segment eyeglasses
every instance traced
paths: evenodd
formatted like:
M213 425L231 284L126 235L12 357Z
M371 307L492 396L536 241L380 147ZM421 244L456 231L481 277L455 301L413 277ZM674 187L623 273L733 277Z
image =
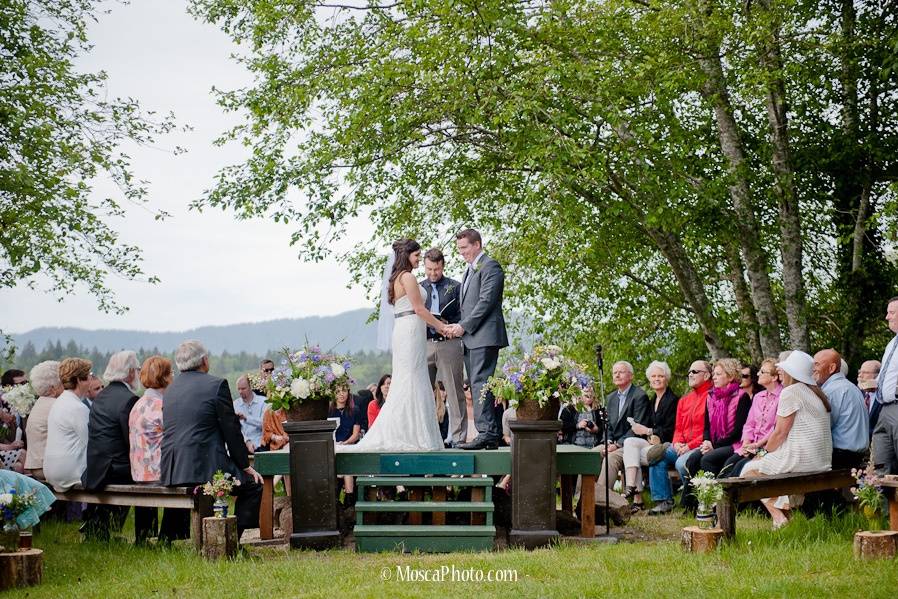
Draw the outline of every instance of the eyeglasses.
M266 368L262 369L262 372L268 373L272 373L274 370L274 368L272 367L270 368Z
M759 370L759 374L764 374L770 376L774 376L777 374L776 371Z
M747 379L751 378L751 374L747 374L744 373L740 375L742 379Z
M710 374L710 372L706 370L690 370L689 369L688 374L693 375L704 373Z
M463 390L466 391L468 391L470 388L470 386L466 384L463 385Z

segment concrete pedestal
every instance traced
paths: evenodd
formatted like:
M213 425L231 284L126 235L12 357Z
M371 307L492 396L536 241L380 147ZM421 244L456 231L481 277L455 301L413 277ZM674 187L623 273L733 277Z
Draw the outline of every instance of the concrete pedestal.
M511 420L510 425L512 433L512 525L509 535L509 543L530 549L547 545L559 539L556 523L556 504L555 485L557 477L556 464L556 450L557 434L562 424L558 421L521 421Z
M337 547L341 545L336 506L336 476L333 434L336 424L331 421L286 422L284 428L290 438L290 471L291 475L293 532L290 536L291 548L317 550Z

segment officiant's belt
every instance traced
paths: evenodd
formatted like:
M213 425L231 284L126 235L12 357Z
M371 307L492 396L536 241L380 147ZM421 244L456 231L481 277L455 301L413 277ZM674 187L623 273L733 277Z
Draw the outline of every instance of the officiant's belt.
M405 311L397 313L394 315L396 319L403 317L412 315L416 314L414 310L408 310L410 311Z

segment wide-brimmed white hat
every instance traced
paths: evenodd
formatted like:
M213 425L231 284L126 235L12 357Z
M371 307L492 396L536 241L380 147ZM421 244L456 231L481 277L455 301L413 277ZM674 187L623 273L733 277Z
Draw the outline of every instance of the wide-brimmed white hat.
M800 350L796 350L791 352L786 360L778 363L776 366L784 371L796 380L812 386L816 385L813 375L813 358L808 354Z

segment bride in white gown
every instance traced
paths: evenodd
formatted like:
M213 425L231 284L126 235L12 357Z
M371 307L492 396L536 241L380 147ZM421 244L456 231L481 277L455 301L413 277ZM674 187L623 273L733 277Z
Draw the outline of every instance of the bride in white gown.
M387 314L386 322L392 321L392 379L389 394L376 420L362 440L354 445L341 445L336 448L338 452L379 451L417 451L440 450L444 447L436 416L435 404L427 367L426 326L430 326L444 334L445 324L436 319L425 307L425 293L411 272L421 261L421 247L415 240L399 240L393 244L394 260L389 277L382 291L386 297L381 301L392 305L392 314Z

